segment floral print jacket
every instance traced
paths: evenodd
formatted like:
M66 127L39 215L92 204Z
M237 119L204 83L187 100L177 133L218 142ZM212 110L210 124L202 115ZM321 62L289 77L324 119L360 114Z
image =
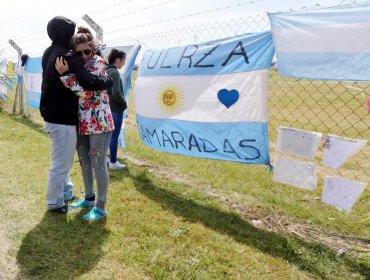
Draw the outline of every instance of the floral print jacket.
M114 125L109 103L109 98L106 90L96 91L88 91L83 89L79 84L74 74L68 74L60 78L64 85L72 90L79 98L79 135L89 135L105 133L114 130ZM106 75L106 70L104 61L99 55L94 55L85 65L85 69L95 75L101 77Z

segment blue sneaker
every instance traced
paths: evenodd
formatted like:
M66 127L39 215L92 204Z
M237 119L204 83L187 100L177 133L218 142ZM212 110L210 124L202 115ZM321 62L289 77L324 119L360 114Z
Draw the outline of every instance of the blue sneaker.
M85 199L83 199L77 202L72 203L68 206L76 208L90 209L94 207L94 204L91 204L91 205L87 203Z
M106 216L108 212L105 210L95 207L93 207L90 212L83 216L83 219L91 221L96 220L98 220Z

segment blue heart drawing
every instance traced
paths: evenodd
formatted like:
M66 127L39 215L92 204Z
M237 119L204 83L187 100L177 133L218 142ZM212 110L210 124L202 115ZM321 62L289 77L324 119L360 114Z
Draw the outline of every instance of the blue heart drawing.
M237 102L239 98L239 93L238 91L234 89L230 90L224 89L220 89L217 95L219 100L222 104L228 108Z

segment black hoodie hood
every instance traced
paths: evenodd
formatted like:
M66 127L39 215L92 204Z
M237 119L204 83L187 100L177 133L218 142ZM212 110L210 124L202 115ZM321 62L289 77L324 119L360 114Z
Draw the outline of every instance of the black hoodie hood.
M58 16L51 19L48 23L47 28L47 32L50 39L52 40L53 44L65 47L65 48L69 48L70 42L71 39L75 31L76 23L73 21L69 19L62 16Z

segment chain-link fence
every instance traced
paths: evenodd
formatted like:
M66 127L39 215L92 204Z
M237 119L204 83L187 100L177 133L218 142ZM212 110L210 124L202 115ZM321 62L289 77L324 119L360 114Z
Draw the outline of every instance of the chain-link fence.
M269 130L272 155L272 161L276 158L275 147L278 126L286 126L321 132L325 135L332 134L361 139L370 139L370 115L366 107L367 101L370 97L370 83L358 82L315 81L309 80L288 78L280 76L276 68L272 66L269 77ZM181 28L143 35L127 37L122 36L127 30L122 28L121 32L106 30L104 36L106 44L110 46L121 45L131 45L140 43L142 47L141 54L148 49L198 43L204 41L254 32L266 31L271 29L267 14L252 16L226 21L215 21L200 25ZM319 163L321 174L341 175L347 178L359 180L366 183L370 182L370 142L364 148L339 169L326 169ZM343 1L338 4L360 3L362 1ZM320 163L322 155L319 151L316 161ZM317 4L314 8L321 8Z
M366 106L369 97L370 83L358 82L315 81L309 80L288 78L280 76L276 68L272 66L269 77L269 128L272 157L272 161L276 157L275 146L278 126L286 126L320 132L324 134L332 134L361 139L370 139L370 116ZM203 41L253 32L258 32L270 30L270 24L267 15L250 17L224 22L215 22L204 25L189 27L142 36L107 40L108 45L136 44L140 43L143 47L142 52L148 49L175 45L192 44ZM323 175L341 175L347 178L359 180L366 183L370 182L370 143L366 147L349 160L344 166L338 169L326 169L320 164L319 172ZM320 163L322 156L319 151L316 161Z

